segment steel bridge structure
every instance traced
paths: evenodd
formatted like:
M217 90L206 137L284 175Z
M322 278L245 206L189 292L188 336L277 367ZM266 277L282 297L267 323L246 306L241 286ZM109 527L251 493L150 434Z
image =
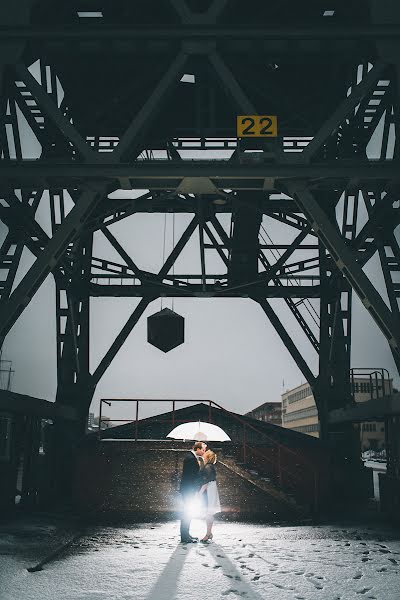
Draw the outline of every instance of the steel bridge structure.
M248 298L259 304L314 392L324 439L330 436L329 413L351 402L350 369L352 298L356 293L386 339L400 372L400 247L394 231L400 223L399 116L400 49L400 9L397 0L331 0L328 4L319 0L159 0L155 2L116 0L109 4L100 0L21 0L15 3L3 1L0 8L0 217L8 231L0 250L0 343L5 338L48 275L53 275L56 288L58 405L76 410L81 432L97 384L149 304L159 297ZM132 219L139 213L187 213L189 224L158 272L143 271L109 228L114 222ZM140 301L94 372L89 371L89 314L91 297L140 297ZM272 306L270 298L284 302L320 361L316 376ZM237 115L277 115L279 136L273 138L237 137ZM176 274L174 264L193 235L198 243L201 270ZM389 306L363 269L375 255L379 255ZM121 258L118 262L93 255L93 236L100 231ZM20 283L13 286L24 247L37 258ZM42 199L46 199L51 223L51 235L47 234L35 216ZM211 252L219 256L222 271L209 273L206 261ZM276 222L288 232L285 240L268 239ZM35 141L36 156L27 149L27 138Z

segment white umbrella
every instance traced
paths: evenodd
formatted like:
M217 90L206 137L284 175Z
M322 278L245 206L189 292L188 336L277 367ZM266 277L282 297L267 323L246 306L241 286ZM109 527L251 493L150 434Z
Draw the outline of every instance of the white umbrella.
M224 430L217 426L207 422L196 421L198 422L192 422L184 423L174 428L166 437L183 440L212 441L230 441L230 437L226 434Z

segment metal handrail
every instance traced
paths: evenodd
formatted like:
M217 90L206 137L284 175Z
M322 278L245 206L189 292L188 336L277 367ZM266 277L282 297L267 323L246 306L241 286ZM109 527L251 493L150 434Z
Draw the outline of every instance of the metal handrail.
M249 423L236 414L226 409L215 401L209 400L179 399L175 400L163 399L130 399L116 398L112 399L100 399L100 405L99 424L98 439L101 440L102 406L103 402L110 406L112 402L118 401L123 402L136 402L136 411L135 420L116 420L116 422L135 422L135 442L138 438L138 428L139 402L172 402L172 425L175 426L175 404L179 402L208 403L209 409L209 421L211 421L211 407L213 406L227 414L243 426L243 453L244 463L246 460L247 450L260 455L271 464L275 464L274 460L261 452L261 450L249 444L246 440L246 429L252 430L266 439L280 451L282 448L286 452L295 456L297 461L300 459L304 467L307 467L314 482L314 504L316 508L318 504L318 496L317 481L318 477L316 468L303 456L273 438L261 429ZM282 482L282 471L290 478L298 482L301 478L290 471L278 461L278 477Z
M109 405L114 401L123 402L136 402L136 416L135 423L138 419L138 404L141 402L172 402L173 406L173 415L172 422L175 423L175 402L187 402L202 403L207 402L210 408L214 406L221 410L243 425L243 426L248 428L263 436L277 446L283 448L290 453L297 457L298 455L296 452L273 438L264 431L245 421L236 414L226 409L221 405L214 401L210 400L178 399L174 400L164 399L123 399L116 398L112 399L100 399L100 406L99 429L99 438L101 431L101 405L103 402ZM309 466L313 466L306 459L305 461ZM126 420L126 422L134 422L131 420Z

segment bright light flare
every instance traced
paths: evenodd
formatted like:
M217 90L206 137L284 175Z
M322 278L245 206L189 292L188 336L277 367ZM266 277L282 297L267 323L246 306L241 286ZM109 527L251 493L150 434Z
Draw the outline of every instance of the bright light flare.
M201 500L199 496L196 496L186 503L184 509L186 515L192 519L201 517L203 512L203 508Z

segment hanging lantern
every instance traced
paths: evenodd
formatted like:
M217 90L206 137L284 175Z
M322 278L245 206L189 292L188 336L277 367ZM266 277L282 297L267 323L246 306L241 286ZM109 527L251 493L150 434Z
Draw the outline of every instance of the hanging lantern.
M184 317L167 308L164 309L150 316L147 320L148 342L165 353L184 343Z

